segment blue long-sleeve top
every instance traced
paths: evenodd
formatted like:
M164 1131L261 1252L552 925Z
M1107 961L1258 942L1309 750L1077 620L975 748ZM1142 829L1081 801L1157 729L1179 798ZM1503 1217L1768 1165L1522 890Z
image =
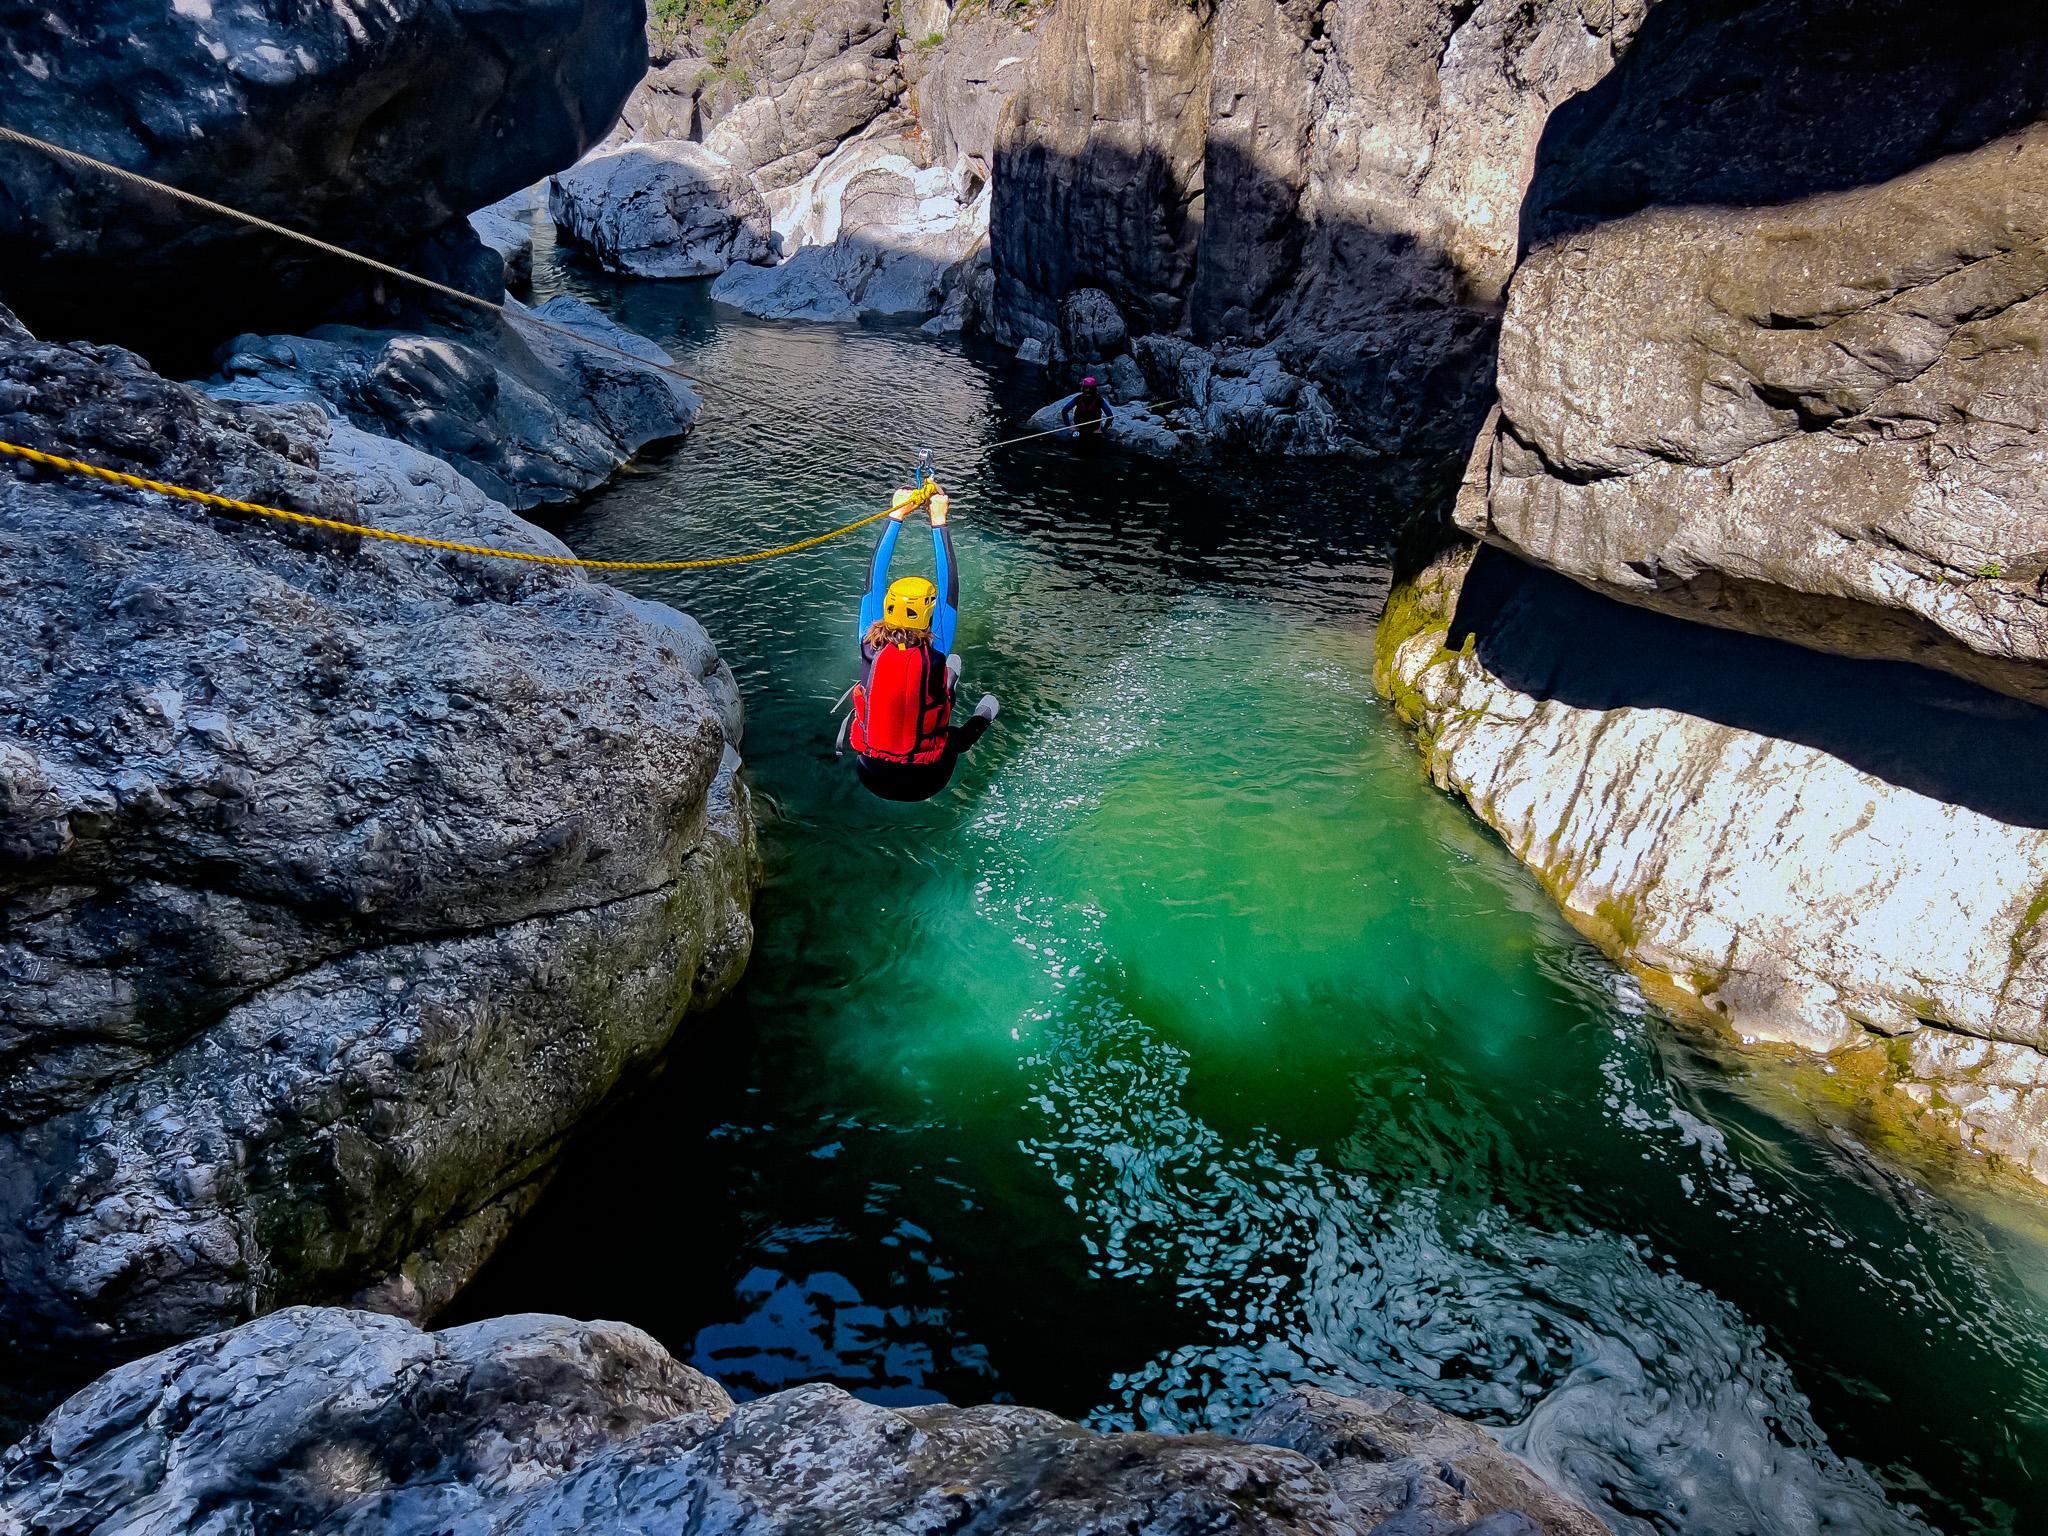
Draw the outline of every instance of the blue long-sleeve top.
M949 523L932 527L939 600L931 623L932 648L943 656L952 651L957 623L958 579ZM872 560L859 614L858 636L863 643L869 628L883 617L888 571L902 523L893 518L885 523Z

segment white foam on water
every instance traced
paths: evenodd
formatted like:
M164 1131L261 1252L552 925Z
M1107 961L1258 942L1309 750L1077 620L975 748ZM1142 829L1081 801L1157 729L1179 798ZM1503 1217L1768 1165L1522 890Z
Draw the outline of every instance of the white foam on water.
M1503 1443L1592 1504L1624 1536L1804 1536L1923 1532L1860 1467L1832 1453L1789 1366L1733 1307L1669 1269L1633 1237L1597 1230L1546 1231L1420 1185L1383 1189L1313 1149L1290 1150L1270 1133L1231 1143L1186 1106L1191 1059L1120 1004L1120 961L1103 938L1104 913L1034 889L1034 862L1094 809L1118 762L1155 744L1165 723L1197 707L1239 633L1221 609L1192 606L1114 664L1071 709L1066 728L1033 738L990 787L972 831L985 842L979 911L1042 961L1049 996L1024 1029L1042 1131L1025 1148L1083 1218L1102 1279L1169 1280L1201 1335L1113 1379L1091 1421L1102 1428L1230 1429L1289 1384L1311 1382L1340 1391L1386 1385L1496 1426ZM1613 1040L1600 1065L1608 1112L1672 1167L1673 1198L1720 1201L1750 1219L1773 1213L1718 1129L1659 1090L1642 1032L1657 1027L1639 991L1593 958L1614 1005ZM1310 682L1349 694L1357 679L1309 662Z

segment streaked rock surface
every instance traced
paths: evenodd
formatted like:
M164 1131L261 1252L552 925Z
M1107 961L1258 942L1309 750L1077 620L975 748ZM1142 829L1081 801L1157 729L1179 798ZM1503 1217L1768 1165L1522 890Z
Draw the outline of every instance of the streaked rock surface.
M1604 1528L1584 1507L1555 1492L1476 1429L1389 1391L1354 1401L1311 1390L1285 1396L1235 1439L1212 1435L1096 1434L1047 1413L1017 1406L884 1408L826 1386L804 1386L740 1404L632 1327L520 1315L427 1334L388 1316L300 1307L116 1370L69 1400L0 1462L0 1530L66 1533L243 1522L330 1533L623 1533L686 1528L701 1533L991 1531L1059 1536L1109 1528L1175 1536L1224 1531L1269 1536L1599 1536Z
M42 1350L91 1359L222 1326L294 1300L363 1294L395 1311L431 1312L465 1282L537 1191L566 1135L735 980L749 950L754 861L750 805L728 737L731 680L700 630L567 569L443 555L112 490L79 478L10 473L0 491L0 587L25 643L0 662L0 1303L24 1372ZM558 555L563 547L425 453L337 422L320 405L240 406L161 379L122 351L38 343L7 318L0 341L0 435L147 476L333 519Z

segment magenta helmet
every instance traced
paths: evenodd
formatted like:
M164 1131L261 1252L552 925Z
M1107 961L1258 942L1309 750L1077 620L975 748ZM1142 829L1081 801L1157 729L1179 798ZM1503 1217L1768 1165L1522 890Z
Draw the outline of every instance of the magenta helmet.
M1082 388L1093 388L1097 387L1097 379L1093 376L1086 376L1082 381Z

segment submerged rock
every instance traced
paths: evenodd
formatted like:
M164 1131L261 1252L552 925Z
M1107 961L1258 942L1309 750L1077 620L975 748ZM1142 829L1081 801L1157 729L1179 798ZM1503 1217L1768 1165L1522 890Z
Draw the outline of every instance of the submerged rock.
M647 64L640 5L595 0L413 0L401 5L163 3L153 0L12 0L0 8L0 51L10 85L9 121L57 142L375 256L397 260L469 213L575 160L605 134ZM365 282L361 272L297 245L136 190L111 178L11 147L0 151L0 293L42 334L210 346L235 331L301 325Z
M64 1535L152 1522L166 1529L258 1519L321 1532L624 1533L685 1527L700 1532L996 1530L1057 1536L1099 1528L1184 1536L1221 1531L1296 1536L1600 1536L1602 1525L1472 1428L1391 1391L1353 1401L1314 1391L1289 1394L1236 1439L1215 1435L1097 1434L1043 1412L1014 1406L881 1408L827 1386L803 1386L737 1405L710 1379L670 1358L649 1336L625 1325L517 1315L428 1335L391 1317L298 1307L114 1371L64 1404L0 1461L0 1527Z
M726 677L699 633L570 569L442 555L126 493L71 476L12 474L0 492L0 587L24 641L0 661L0 1319L25 1368L36 1350L108 1354L232 1323L288 1301L365 1294L382 1307L422 1314L446 1303L534 1195L565 1135L735 979L749 949L754 861L749 803L724 726ZM0 435L166 481L348 521L552 554L563 548L436 459L300 404L259 409L166 382L117 349L36 343L10 321L0 344Z
M631 143L590 157L550 180L549 212L562 236L588 249L605 269L641 277L676 278L716 275L734 264L768 261L773 254L766 208L750 181L726 159L702 145L684 140L655 143Z
M443 328L430 334L323 325L306 336L239 336L224 349L214 394L253 403L309 402L331 406L370 430L394 437L445 459L499 501L519 509L571 501L605 483L641 449L684 436L700 408L694 392L678 376L514 322ZM580 301L560 295L530 312L552 325L666 367L669 355Z

